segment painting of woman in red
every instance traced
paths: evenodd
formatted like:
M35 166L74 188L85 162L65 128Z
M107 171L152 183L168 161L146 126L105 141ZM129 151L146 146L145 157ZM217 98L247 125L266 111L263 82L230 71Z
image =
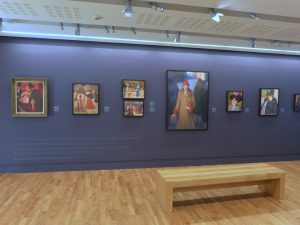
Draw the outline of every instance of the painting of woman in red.
M189 87L189 83L188 80L184 80L182 87L178 93L176 105L173 111L173 113L172 117L176 117L178 118L178 122L176 126L176 129L195 129L194 117L194 113L195 101L193 93Z
M39 113L43 112L43 83L37 82L17 82L17 113L24 113L28 112Z
M166 130L174 131L189 130L204 130L208 129L208 89L209 85L208 78L208 72L184 71L169 70L167 73L167 86L166 119Z
M47 86L48 80L45 78L40 78L18 77L11 77L12 91L11 101L12 111L12 117L47 117L48 113L47 100L47 91L48 87Z

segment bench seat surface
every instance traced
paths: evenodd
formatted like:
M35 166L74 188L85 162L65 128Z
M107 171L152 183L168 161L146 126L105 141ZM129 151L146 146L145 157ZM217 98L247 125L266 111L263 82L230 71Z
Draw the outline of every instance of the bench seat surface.
M160 176L166 182L175 186L180 187L183 183L183 186L192 185L204 185L241 182L274 179L284 176L284 171L276 167L269 165L265 163L252 163L250 164L237 164L223 165L201 166L188 167L166 168L158 169L157 171Z

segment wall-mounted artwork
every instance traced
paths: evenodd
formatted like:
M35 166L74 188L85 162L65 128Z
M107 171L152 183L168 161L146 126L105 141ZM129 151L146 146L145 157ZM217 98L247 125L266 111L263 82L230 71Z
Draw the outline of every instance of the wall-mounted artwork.
M209 79L208 72L171 71L167 71L167 92L166 129L172 131L195 130L204 130L208 129L208 111Z
M100 87L99 89L99 84L91 83L73 83L73 89L72 87L73 97L73 114L76 115L99 115L99 93Z
M143 117L144 115L144 102L140 100L124 100L123 112L123 116L126 117Z
M242 112L243 110L243 91L227 91L226 95L227 97L227 112Z
M293 107L295 112L300 112L300 94L294 94L294 107Z
M145 81L143 80L124 80L122 81L123 93L123 98L126 99L144 99L145 95Z
M47 117L48 110L47 103L48 105L47 98L47 79L43 78L11 78L12 86L11 90L12 92L11 100L12 116L15 117Z
M279 107L279 89L275 88L261 88L260 91L260 97L259 102L260 100L259 109L259 115L262 116L276 116L278 115Z

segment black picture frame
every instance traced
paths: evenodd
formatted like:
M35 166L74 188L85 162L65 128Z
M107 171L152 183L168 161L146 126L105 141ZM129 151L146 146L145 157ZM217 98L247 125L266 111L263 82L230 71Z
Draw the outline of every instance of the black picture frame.
M144 116L144 100L136 99L127 99L123 101L123 117L126 118L143 118ZM134 111L132 111L132 115L126 114L126 109L125 111L126 103L128 103L129 102L135 103L139 102L137 103L142 103L142 115L134 115Z
M146 91L146 82L145 80L129 79L123 79L122 82L122 98L127 100L130 99L134 99L143 100L145 99ZM135 95L135 96L130 97L124 93L128 92L127 93L129 92L125 90L124 89L126 85L124 84L129 83L131 82L137 82L141 83L142 81L143 85L143 89L141 90L143 94L143 96L139 97Z
M91 116L96 116L100 115L100 84L98 83L84 83L78 82L76 83L72 83L72 115ZM89 85L96 86L98 91L97 90L97 94L94 96L97 98L97 102L98 101L96 106L94 105L96 107L97 111L98 112L92 113L83 113L85 112L80 113L75 111L75 98L74 93L75 95L74 89L76 85L84 85L82 86ZM85 94L86 98L91 98L90 97ZM87 101L89 99L87 99L85 100ZM92 103L95 103L95 99L94 102Z
M165 116L166 114L165 123L165 127L166 131L204 131L208 130L209 112L209 72L205 71L175 70L166 70L166 109ZM194 106L193 118L195 128L186 128L182 129L177 126L181 117L177 116L176 117L177 122L172 122L173 110L176 107L178 98L178 94L180 90L179 87L179 83L182 83L182 89L184 81L183 77L194 74L194 77L190 79L193 79L197 81L192 81L197 84L199 77L202 81L203 100L201 102L202 107L203 105L203 110L199 120L197 118L198 114L194 113L196 108ZM176 83L174 85L174 78L170 79L170 76L174 76L175 73L180 74L180 79L175 79ZM175 93L170 93L175 91L171 89L176 89ZM194 92L194 88L190 91ZM170 80L173 84L170 85ZM175 96L175 102L173 101ZM183 82L178 82L180 80ZM205 77L205 79L201 78ZM196 100L199 101L199 99Z
M231 113L239 113L243 112L244 106L244 91L234 91L228 90L230 91L226 91L226 112ZM238 104L239 110L231 110L229 109L230 107L229 103L230 99L229 99L231 95L229 97L230 92L231 93L234 95L235 92L241 93L241 100L237 99L237 101L239 101L243 104L239 105Z
M300 93L295 93L293 96L293 111L296 112L300 112Z
M280 89L278 88L260 88L259 91L259 103L258 112L259 116L266 117L275 117L279 115L279 107ZM275 95L272 99L269 107L266 105L264 106L267 100L268 92L271 94ZM272 101L275 99L276 101L276 109L274 106L275 101ZM266 97L262 92L268 91L266 93ZM262 98L264 98L264 102L262 102ZM276 94L275 91L279 92ZM273 93L272 91L273 89Z

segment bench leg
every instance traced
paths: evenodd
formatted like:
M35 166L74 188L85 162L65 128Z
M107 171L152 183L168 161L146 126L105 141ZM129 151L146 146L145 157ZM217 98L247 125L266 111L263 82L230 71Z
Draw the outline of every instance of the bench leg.
M271 195L278 200L282 200L284 197L285 181L285 177L283 177L278 179L272 180L268 182L264 185L260 185L258 186L260 190L265 192Z
M169 185L162 179L159 177L158 176L157 187L157 197L160 204L163 209L167 212L172 212L173 208L173 188Z

